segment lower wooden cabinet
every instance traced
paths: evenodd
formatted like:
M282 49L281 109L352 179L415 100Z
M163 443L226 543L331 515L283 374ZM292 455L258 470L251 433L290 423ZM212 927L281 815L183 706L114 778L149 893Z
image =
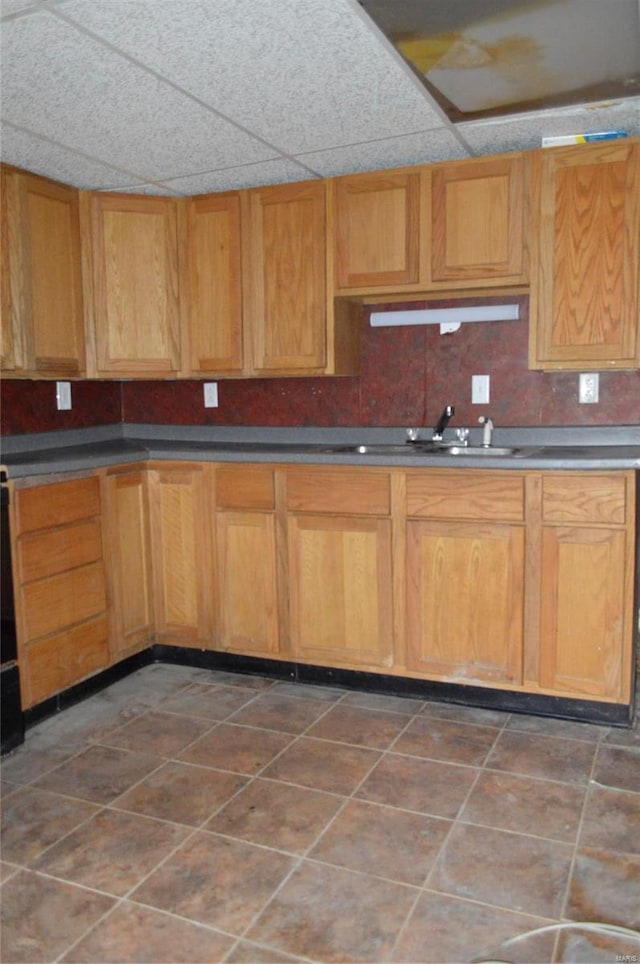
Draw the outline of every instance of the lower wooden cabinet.
M411 521L407 525L407 664L409 669L455 681L475 683L496 682L522 683L524 579L524 528L506 524L473 522Z
M146 647L153 637L154 624L147 473L146 469L134 468L110 472L103 478L103 507L104 537L107 554L111 601L112 654L115 659L122 658Z
M216 646L224 650L257 656L274 656L280 650L280 628L277 565L274 469L255 466L226 466L217 468L215 481L216 501L215 540Z
M108 666L110 658L107 612L108 605L101 531L101 509L99 481L95 476L17 489L15 501L16 547L16 615L18 631L18 657L20 665L24 708L33 706Z
M632 667L634 544L635 540L634 487L631 473L590 474L545 475L542 481L542 531L541 538L539 683L544 689L572 696L623 701L628 699Z
M291 469L286 474L286 506L288 583L288 617L291 650L295 658L328 666L334 665L358 668L389 669L393 663L393 611L390 473L386 470L317 466Z
M209 482L209 468L205 465L174 464L150 469L149 476L151 532L156 635L159 642L210 649L213 629L212 611Z

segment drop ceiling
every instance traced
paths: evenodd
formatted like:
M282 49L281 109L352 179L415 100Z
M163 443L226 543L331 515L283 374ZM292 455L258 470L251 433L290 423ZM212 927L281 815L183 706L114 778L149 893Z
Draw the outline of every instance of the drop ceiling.
M1 0L0 156L3 161L84 188L187 195L539 147L543 136L621 129L640 135L638 0L286 0Z

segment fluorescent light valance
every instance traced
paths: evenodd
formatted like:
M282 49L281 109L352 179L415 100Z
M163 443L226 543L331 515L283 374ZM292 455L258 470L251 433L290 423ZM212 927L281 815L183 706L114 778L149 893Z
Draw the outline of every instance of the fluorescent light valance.
M461 306L453 308L432 308L383 312L372 312L370 316L370 326L375 327L419 325L436 324L440 325L440 333L446 333L458 330L462 323L490 321L519 320L519 304L503 304L501 305Z

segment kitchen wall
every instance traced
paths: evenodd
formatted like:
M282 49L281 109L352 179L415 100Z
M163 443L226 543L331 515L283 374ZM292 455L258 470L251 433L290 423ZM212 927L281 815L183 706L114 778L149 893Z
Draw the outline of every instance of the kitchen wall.
M520 321L467 324L455 333L440 336L438 326L370 329L364 312L361 369L359 376L338 378L286 378L218 381L220 408L203 409L201 381L73 382L73 411L56 412L54 382L5 380L1 384L2 432L6 434L92 426L122 421L204 425L375 425L384 426L433 425L445 403L456 404L456 425L474 424L480 414L490 413L497 426L640 424L640 372L603 372L600 376L600 402L596 405L578 404L578 372L543 373L527 369L528 297L483 299L480 303L517 300L521 306ZM470 405L471 374L491 374L491 403L487 406Z

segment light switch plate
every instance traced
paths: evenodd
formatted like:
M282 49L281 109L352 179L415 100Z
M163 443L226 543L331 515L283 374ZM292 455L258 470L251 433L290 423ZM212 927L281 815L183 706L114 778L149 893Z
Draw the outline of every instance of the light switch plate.
M203 387L204 397L204 408L213 408L218 407L218 389L217 382L206 382Z
M67 381L56 381L56 402L58 410L71 410L72 406L71 393L71 384Z
M490 375L472 375L472 404L488 404L490 400Z

